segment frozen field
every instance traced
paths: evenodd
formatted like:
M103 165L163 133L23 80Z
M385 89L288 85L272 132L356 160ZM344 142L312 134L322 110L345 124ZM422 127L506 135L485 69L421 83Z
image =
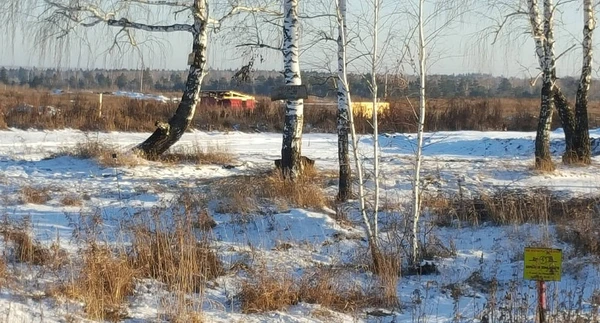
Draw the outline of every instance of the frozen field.
M99 211L103 219L104 239L113 244L121 244L119 229L130 215L170 203L183 190L196 190L210 184L212 179L246 174L271 167L280 154L281 134L187 132L177 146L196 145L228 151L235 156L234 168L211 165L166 164L139 160L139 164L131 167L103 167L94 161L66 156L51 158L55 154L78 143L92 140L120 147L123 154L147 137L147 133L83 133L75 130L45 131L0 130L0 214L11 221L30 220L35 238L46 245L56 242L74 255L80 246L74 236L73 219L81 215ZM600 290L600 278L595 257L578 255L571 246L556 240L554 225L491 226L485 224L475 227L430 227L431 232L445 245L455 248L456 256L436 260L441 272L436 275L401 277L397 286L401 307L385 316L372 316L370 309L346 314L331 311L324 318L319 305L300 303L287 309L263 314L242 314L234 297L244 274L229 272L215 280L199 298L205 322L481 322L487 304L493 300L501 305L509 297L519 297L531 307L523 310L532 322L536 297L535 283L522 280L524 247L549 239L553 247L564 249L563 281L549 284L550 306L589 313L598 310L591 297ZM592 165L585 167L568 167L560 164L561 132L552 133L552 149L558 168L554 173L538 173L532 170L534 133L514 132L476 132L464 131L427 134L425 142L424 177L431 183L426 189L428 193L451 193L463 189L468 193L513 189L545 188L565 197L586 197L598 195L600 186L599 157L594 157ZM215 245L220 251L226 268L247 254L267 264L267 268L287 268L298 271L318 265L347 264L365 251L364 234L356 211L350 213L351 224L341 225L331 218L334 211L327 208L320 210L290 209L254 216L251 222L236 221L235 216L210 208L210 213L217 223L212 233ZM47 284L58 278L34 266L11 264L8 269L17 282L0 287L0 322L66 322L66 317L85 322L80 303L43 297ZM383 226L403 214L402 206L410 197L414 135L404 134L381 135L382 204L387 205L386 214L382 215ZM127 305L128 322L161 322L165 307L160 300L170 293L155 282L145 280L139 282ZM331 134L306 134L303 138L303 155L316 160L317 169L335 171L337 164L337 138ZM22 187L51 187L51 199L43 204L19 203L19 195ZM66 195L85 196L82 206L64 206L59 200ZM371 138L363 137L359 146L368 167ZM488 287L473 283L475 275L483 282L497 281L497 288L491 293ZM362 271L351 276L360 284L371 279L370 273ZM449 287L458 284L463 286L461 295L451 295ZM600 138L600 130L592 130L591 138ZM335 193L335 181L328 190L333 197ZM496 322L517 322L505 318ZM277 248L284 241L288 248Z

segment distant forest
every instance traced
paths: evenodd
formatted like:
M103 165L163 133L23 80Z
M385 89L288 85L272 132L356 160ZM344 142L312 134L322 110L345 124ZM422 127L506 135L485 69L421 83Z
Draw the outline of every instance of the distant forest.
M12 68L1 67L0 72L0 83L7 85L16 85L39 89L88 90L101 91L118 90L144 92L181 92L185 86L186 71L148 70L72 70ZM529 79L498 77L486 74L456 74L452 75L428 75L427 92L428 98L451 98L455 97L470 98L495 97L528 98L538 97L540 92L540 81L533 87ZM236 70L209 70L203 84L203 90L234 90L260 96L269 96L273 88L284 84L283 75L277 71L253 71L249 82L240 82L234 77ZM418 85L416 77L392 74L378 74L379 96L382 100L394 100L418 96ZM307 71L302 74L303 84L306 84L310 95L325 98L336 98L335 76L327 73ZM349 81L353 97L366 98L371 96L369 84L370 74L349 74ZM578 78L566 77L558 80L566 96L574 97L577 90ZM600 97L600 86L593 82L590 91L590 99L597 101Z

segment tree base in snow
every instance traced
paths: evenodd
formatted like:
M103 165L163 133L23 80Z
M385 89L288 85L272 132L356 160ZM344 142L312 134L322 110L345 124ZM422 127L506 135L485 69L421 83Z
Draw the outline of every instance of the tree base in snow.
M555 166L550 157L546 158L535 157L535 169L541 171L547 172L551 172L555 170Z
M302 167L303 169L307 167L314 167L316 161L305 156L301 156L301 161ZM274 161L276 169L280 170L282 165L282 159L278 159Z
M423 261L422 263L416 266L409 266L403 269L403 275L405 276L426 275L430 275L439 274L439 271L436 264L430 261Z
M583 166L591 164L591 158L590 154L585 154L581 156L576 153L578 152L572 151L568 151L563 154L562 159L563 163L567 165L573 165L577 166L578 165Z

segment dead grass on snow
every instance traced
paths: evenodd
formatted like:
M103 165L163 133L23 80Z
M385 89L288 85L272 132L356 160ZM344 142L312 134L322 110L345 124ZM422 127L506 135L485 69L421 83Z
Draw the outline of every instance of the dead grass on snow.
M266 204L276 206L280 211L292 207L299 207L311 209L320 209L330 203L324 191L326 179L316 170L312 169L305 172L303 176L294 181L285 178L277 171L260 171L247 175L235 176L217 180L211 185L213 196L220 201L219 212L224 213L248 214L260 211L261 207Z

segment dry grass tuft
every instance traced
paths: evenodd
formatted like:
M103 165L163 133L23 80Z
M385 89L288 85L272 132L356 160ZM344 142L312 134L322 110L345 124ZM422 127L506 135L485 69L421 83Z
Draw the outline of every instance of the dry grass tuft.
M211 248L207 239L199 235L195 230L199 215L203 209L204 203L201 198L190 194L182 194L180 198L171 206L163 210L157 210L147 216L143 215L131 228L133 238L130 260L134 268L140 269L140 276L158 279L168 285L171 289L187 292L201 292L205 282L218 276L224 272L221 261L215 251ZM162 214L166 212L172 213L172 220L166 220Z
M51 200L50 192L50 188L46 187L38 187L26 186L21 189L20 193L20 197L22 203L43 204Z
M446 226L458 224L471 225L478 225L482 223L490 223L496 225L517 225L528 223L547 224L551 223L557 225L557 234L559 239L572 244L579 253L600 254L600 234L596 229L600 224L600 220L597 216L600 200L596 198L573 198L565 200L547 191L541 190L525 191L519 190L501 191L490 194L481 194L473 199L459 196L431 196L423 198L423 204L429 212L433 214L437 225Z
M205 322L201 314L197 312L185 310L186 311L179 311L176 313L171 314L173 315L166 315L165 319L166 318L168 322L175 323L203 323Z
M372 306L382 306L386 307L391 304L386 300L386 295L379 294L375 288L367 287L363 287L353 282L353 279L339 270L335 270L330 268L320 268L308 272L300 278L299 289L299 293L301 301L314 304L319 304L323 306L337 311L346 312L355 312L361 309ZM396 300L393 304L398 304Z
M217 224L215 220L209 214L207 209L203 209L198 213L198 217L197 220L194 224L194 227L200 229L204 231L209 231L215 227L217 226Z
M564 200L544 190L534 190L530 191L518 190L500 191L489 194L484 194L471 198L458 195L454 196L437 195L424 198L423 204L436 218L436 223L443 226L451 225L453 220L457 220L464 224L477 225L484 222L488 222L497 225L516 225L526 223L562 223L593 211L598 203L596 199L575 199Z
M70 284L62 287L62 292L68 297L80 300L85 304L84 309L87 315L91 319L95 319L106 320L114 322L120 321L127 317L123 304L127 301L127 297L133 293L134 286L134 282L137 272L131 265L128 260L127 256L121 253L115 253L111 250L107 248L92 244L84 251L82 268L79 276Z
M53 258L53 254L51 250L45 247L38 242L33 240L28 232L25 229L5 228L1 231L5 242L11 245L13 249L13 253L15 260L22 263L26 263L34 265L45 265L50 264Z
M68 194L61 199L61 204L65 206L81 206L83 202L82 196L81 198L80 196L73 194Z
M319 209L327 205L329 202L324 191L324 184L326 180L320 177L320 173L314 170L311 173L307 172L301 177L293 181L285 178L277 171L271 171L239 176L231 177L220 180L216 184L211 186L216 188L215 197L219 199L221 203L220 212L226 213L249 214L255 212L260 211L262 201L266 200L282 209L290 207L299 207L313 209Z
M300 302L319 304L325 307L344 312L355 312L366 307L377 306L387 306L385 298L373 288L366 288L354 283L353 279L340 270L329 268L317 268L306 271L301 277L295 277L290 274L283 273L277 274L265 269L252 271L250 277L242 283L241 290L239 295L243 313L257 313L284 309Z
M218 276L223 273L221 261L215 253L206 242L197 242L196 239L178 230L174 232L158 232L140 228L135 231L134 236L132 262L133 266L141 271L141 276L158 279L174 289L189 292L200 292L205 282Z
M52 157L67 156L82 159L93 159L101 165L106 167L127 166L134 166L139 165L141 161L139 157L133 152L127 153L123 153L116 147L99 141L99 140L87 138L84 142L79 142L75 144L75 146L69 148L65 148L58 154Z
M212 147L202 147L197 144L185 147L179 146L172 149L168 152L160 156L159 155L159 160L166 163L172 163L176 164L180 163L203 164L208 164L227 165L236 162L234 157L228 150L218 146Z
M4 288L5 286L8 275L8 271L6 262L5 262L4 258L0 258L0 288Z
M534 166L535 170L543 172L552 172L556 170L556 167L552 161L549 157L546 159L538 158L536 157Z
M292 276L284 274L269 274L265 270L262 273L252 277L242 283L241 291L238 295L241 301L241 308L243 313L258 313L285 309L289 306L299 303L299 293L297 283Z
M8 128L8 126L5 119L4 113L0 112L0 129L4 130Z
M589 254L600 255L600 233L597 229L600 225L600 220L594 212L587 212L576 215L567 221L558 225L556 231L558 239L564 242L570 243L574 247L576 254Z

